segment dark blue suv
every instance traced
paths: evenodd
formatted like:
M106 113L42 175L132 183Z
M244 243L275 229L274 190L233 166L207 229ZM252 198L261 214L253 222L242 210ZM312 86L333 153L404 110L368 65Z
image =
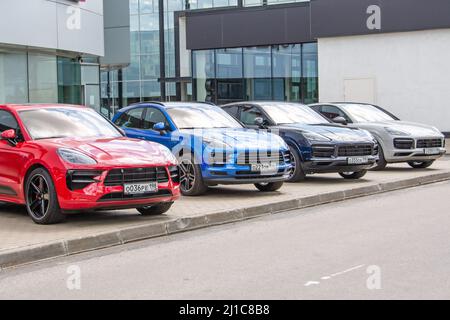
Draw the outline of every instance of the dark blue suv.
M198 103L164 103L152 102L132 105L121 110L115 115L113 122L124 130L128 137L147 140L159 143L169 148L179 161L181 186L182 194L190 196L199 195L205 192L209 186L213 186L221 184L254 184L260 191L275 191L279 189L289 176L292 166L290 162L290 154L288 146L279 136L246 128L220 108L213 105Z
M346 127L342 125L334 124L307 106L302 104L279 102L240 102L223 106L224 110L237 119L247 127L257 129L265 129L282 137L289 146L292 157L291 161L294 167L288 181L295 182L305 179L306 174L321 173L338 173L346 179L358 179L364 176L369 168L375 165L378 158L378 147L376 141L368 131Z

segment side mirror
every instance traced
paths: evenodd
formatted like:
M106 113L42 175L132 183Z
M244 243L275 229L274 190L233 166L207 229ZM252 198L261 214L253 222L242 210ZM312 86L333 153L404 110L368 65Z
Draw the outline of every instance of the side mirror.
M158 122L160 123L156 123L153 127L154 132L155 131L159 131L161 135L164 135L166 132L167 127L166 127L165 123L161 122Z
M264 119L260 117L257 118L256 117L254 122L256 126L257 125L259 128L264 129L266 128Z
M334 118L331 120L335 123L339 124L346 125L348 124L347 120L343 117L341 116L339 116Z
M17 135L15 130L13 129L8 129L10 130L3 131L1 134L1 140L5 140L9 142L10 144L14 146L17 145L16 138L17 140Z

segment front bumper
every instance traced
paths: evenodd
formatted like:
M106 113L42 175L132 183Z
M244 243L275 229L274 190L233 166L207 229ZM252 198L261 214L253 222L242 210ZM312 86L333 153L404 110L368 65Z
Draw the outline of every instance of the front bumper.
M180 196L179 183L174 183L172 179L168 178L166 182L158 183L158 192L139 195L128 196L124 194L124 188L123 184L111 186L105 184L105 180L112 169L96 170L102 173L97 178L95 182L87 184L82 187L75 188L69 184L69 171L66 171L57 173L55 178L59 204L61 208L64 212L111 209L126 209L144 207L160 203L175 202ZM93 171L92 169L86 170L78 169L74 171ZM167 173L170 178L170 172Z
M348 157L317 158L312 158L302 164L303 169L306 174L323 173L329 173L352 172L356 172L369 169L373 167L378 159L378 156L368 156L368 163L364 164L348 164Z
M251 165L247 165L227 164L228 165L213 166L206 166L203 171L203 178L205 183L210 185L221 184L247 184L262 183L286 181L289 176L289 172L292 167L290 164L283 164L278 166L278 169L263 175L259 172L251 171Z
M383 148L385 158L388 163L393 163L415 161L431 161L436 160L440 158L446 154L445 139L440 137L419 137L415 138L409 137L399 137L389 142L388 146ZM410 140L411 146L410 148L398 148L399 144L395 142L400 140L406 141ZM419 141L425 141L435 140L441 140L441 144L419 145ZM434 150L433 154L429 154L426 150Z

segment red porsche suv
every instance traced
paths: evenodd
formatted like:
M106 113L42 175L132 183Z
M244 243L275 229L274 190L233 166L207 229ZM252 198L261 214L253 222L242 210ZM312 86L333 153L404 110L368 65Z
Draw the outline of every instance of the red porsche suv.
M80 106L58 105L0 105L0 201L25 205L31 218L38 224L50 224L60 222L66 214L75 211L136 208L142 215L158 215L167 212L175 200L180 196L177 160L165 146L150 142L126 138L120 130L92 109Z

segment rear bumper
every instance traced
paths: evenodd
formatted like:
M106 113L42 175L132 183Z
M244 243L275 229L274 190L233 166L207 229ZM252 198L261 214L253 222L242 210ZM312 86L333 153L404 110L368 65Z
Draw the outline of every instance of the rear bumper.
M306 174L321 173L328 173L351 172L356 172L369 169L373 167L378 159L378 156L368 156L368 164L348 165L348 157L328 158L313 158L303 163L302 164L303 169Z

